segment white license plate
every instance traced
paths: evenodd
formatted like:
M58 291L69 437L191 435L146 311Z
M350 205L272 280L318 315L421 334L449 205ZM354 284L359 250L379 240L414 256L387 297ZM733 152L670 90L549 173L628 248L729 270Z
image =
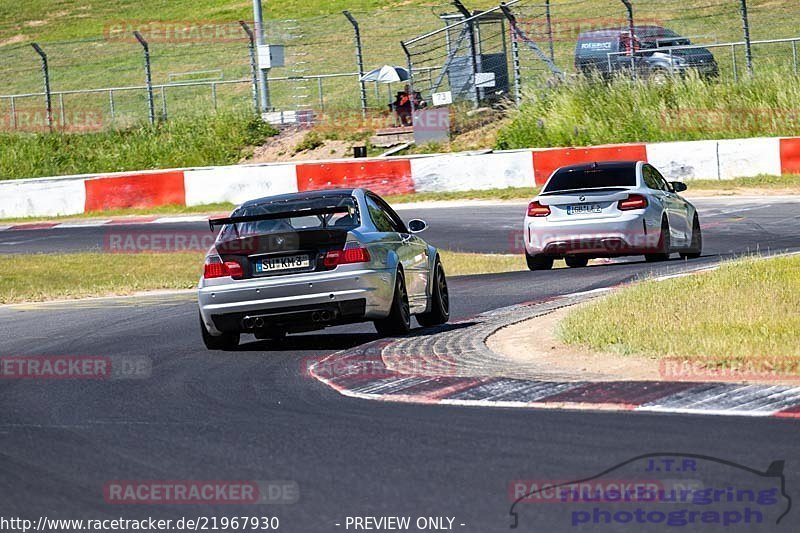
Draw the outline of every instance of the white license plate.
M567 215L591 214L596 213L602 213L602 209L600 205L594 204L583 204L579 205L567 205Z
M296 255L294 256L290 256L270 258L261 259L256 264L256 273L268 273L278 271L310 268L310 259L309 255Z

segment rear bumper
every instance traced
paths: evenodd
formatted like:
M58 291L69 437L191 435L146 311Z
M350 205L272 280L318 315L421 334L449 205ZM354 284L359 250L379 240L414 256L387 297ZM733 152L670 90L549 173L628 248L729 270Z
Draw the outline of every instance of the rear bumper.
M234 281L226 284L201 287L197 293L201 315L210 333L215 334L230 331L251 331L243 322L246 317L261 318L266 326L299 331L324 327L330 325L382 318L388 314L393 296L394 272L390 270L340 270L327 272L310 273L268 278ZM314 313L330 313L330 320L315 320Z
M660 219L649 220L644 211L613 218L590 220L549 221L540 219L527 218L525 230L525 248L528 255L546 255L556 257L563 257L569 255L589 255L593 257L609 257L649 253L658 249L660 245Z

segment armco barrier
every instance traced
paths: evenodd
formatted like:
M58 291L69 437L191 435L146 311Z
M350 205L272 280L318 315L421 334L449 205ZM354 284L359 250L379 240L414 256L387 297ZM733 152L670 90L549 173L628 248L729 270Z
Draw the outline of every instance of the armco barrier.
M184 170L179 170L96 178L85 180L86 195L85 200L85 211L98 211L123 208L145 208L176 204L185 205Z
M296 169L298 190L302 191L329 188L335 188L362 187L370 189L379 194L407 194L415 192L409 159L380 159L378 160L364 160L309 163L298 164Z
M170 204L194 206L220 202L240 203L251 198L329 187L367 187L381 194L401 194L417 192L440 192L525 186L544 183L553 170L561 166L598 160L646 160L661 170L669 180L727 179L768 174L800 173L800 138L754 138L744 139L613 145L578 148L554 148L510 151L454 153L388 158L291 163L280 163L181 169L0 181L0 218L56 216L127 207L151 207Z
M250 199L293 192L297 192L297 178L295 164L271 164L269 165L249 165L192 169L184 171L185 201L187 206L205 205L219 202L242 203Z

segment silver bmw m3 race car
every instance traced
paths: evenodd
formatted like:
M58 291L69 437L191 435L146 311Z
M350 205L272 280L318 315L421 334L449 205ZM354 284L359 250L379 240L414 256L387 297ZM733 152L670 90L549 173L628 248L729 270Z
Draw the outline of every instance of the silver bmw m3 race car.
M407 225L383 199L367 189L336 189L287 194L249 201L238 208L227 218L209 220L211 227L223 227L205 259L204 272L199 284L200 325L205 347L214 350L231 350L238 345L242 333L254 334L257 339L280 339L287 333L311 331L348 323L372 321L380 335L394 335L409 332L412 314L423 327L443 324L449 320L449 298L446 277L437 250L416 235L426 229L425 221L411 220Z
M591 258L643 255L649 261L666 261L672 253L679 252L682 258L693 259L702 255L702 234L697 209L678 194L688 189L684 183L667 181L655 167L643 161L625 162L600 162L563 167L555 171L536 198L529 204L524 223L525 252L528 266L531 270L544 270L552 268L554 260L563 258L569 267L585 267Z

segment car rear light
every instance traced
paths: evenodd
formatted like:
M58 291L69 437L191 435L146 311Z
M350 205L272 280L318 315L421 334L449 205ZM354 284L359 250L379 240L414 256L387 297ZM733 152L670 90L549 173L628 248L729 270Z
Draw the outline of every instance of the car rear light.
M641 195L635 194L631 194L627 199L619 201L618 205L618 209L621 211L633 210L646 208L648 204L647 198Z
M529 204L527 214L531 217L545 217L551 214L551 211L549 207L544 205L537 201L534 201Z
M224 277L230 277L234 279L241 279L243 276L243 270L240 264L236 262L222 262L219 257L210 257L206 262L204 266L204 273L203 277L206 279L210 279Z
M325 267L333 267L344 264L349 264L367 262L371 259L368 249L359 247L357 248L350 248L343 250L332 250L327 252L324 258L323 263Z

